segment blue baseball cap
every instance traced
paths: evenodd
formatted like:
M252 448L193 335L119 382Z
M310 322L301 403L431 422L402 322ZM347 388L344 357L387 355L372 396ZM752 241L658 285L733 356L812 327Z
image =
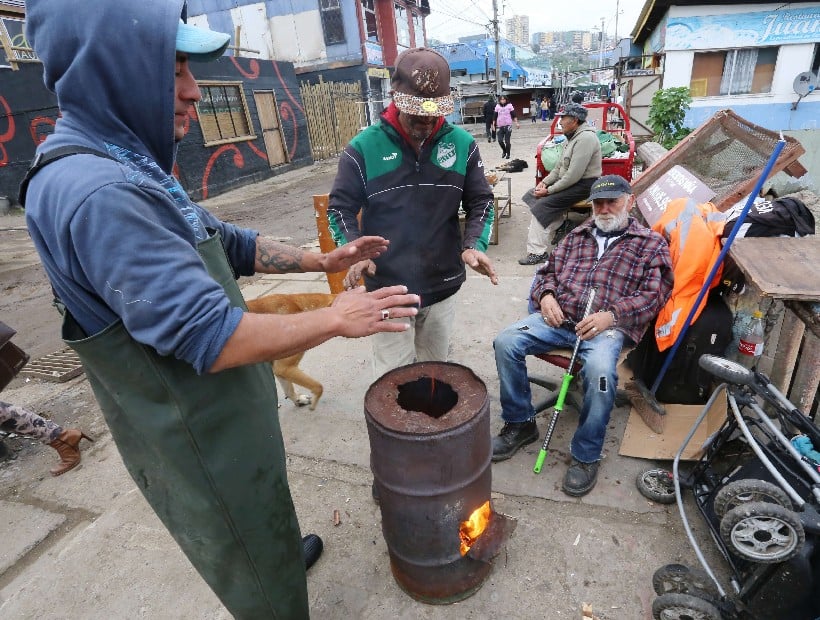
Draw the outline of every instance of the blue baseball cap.
M630 185L624 178L619 175L604 175L596 180L591 187L589 200L604 199L613 199L618 198L624 194L632 194L632 190Z
M176 37L176 51L188 54L190 59L196 61L212 61L223 55L230 42L231 35L193 26L180 20Z

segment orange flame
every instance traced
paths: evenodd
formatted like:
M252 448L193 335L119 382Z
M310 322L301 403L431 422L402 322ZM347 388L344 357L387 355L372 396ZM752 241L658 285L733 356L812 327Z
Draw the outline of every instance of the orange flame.
M471 547L484 531L489 523L491 512L490 501L488 500L473 512L470 516L467 521L462 522L459 531L459 535L461 540L460 549L461 556L465 556Z

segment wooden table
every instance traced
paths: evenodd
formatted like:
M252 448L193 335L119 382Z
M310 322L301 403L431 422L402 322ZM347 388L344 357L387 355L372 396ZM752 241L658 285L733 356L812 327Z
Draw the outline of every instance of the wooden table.
M729 253L750 284L755 288L763 301L779 300L784 302L785 311L775 354L771 380L802 412L810 413L815 401L820 380L820 238L813 235L800 238L760 237L735 239Z

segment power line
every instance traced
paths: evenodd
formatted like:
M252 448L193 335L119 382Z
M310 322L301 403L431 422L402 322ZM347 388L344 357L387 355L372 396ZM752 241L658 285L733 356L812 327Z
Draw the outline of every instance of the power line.
M454 19L472 25L479 26L484 29L487 29L487 24L491 19L486 15L477 4L477 0L470 0L469 6L454 7L452 4L446 5L440 4L437 0L435 3L431 0L431 13L430 17L439 16L443 16ZM465 17L465 13L469 13L472 10L477 10L486 21L476 21L476 18L472 18Z

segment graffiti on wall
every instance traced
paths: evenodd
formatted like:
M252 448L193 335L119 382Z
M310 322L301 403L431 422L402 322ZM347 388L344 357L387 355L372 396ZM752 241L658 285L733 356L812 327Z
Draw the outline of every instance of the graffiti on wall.
M186 125L186 138L180 145L174 172L194 200L203 199L246 184L262 180L292 167L312 163L307 131L307 123L299 93L297 77L291 64L242 58L227 57L215 62L197 66L197 78L201 80L241 81L255 138L206 147L195 108L190 109ZM0 196L16 197L18 187L37 147L51 134L59 114L54 95L45 88L42 79L42 67L37 63L21 64L19 71L0 71L0 164L5 172L0 177ZM282 123L282 137L288 153L289 165L271 169L265 147L252 91L273 91L279 104L278 110Z

